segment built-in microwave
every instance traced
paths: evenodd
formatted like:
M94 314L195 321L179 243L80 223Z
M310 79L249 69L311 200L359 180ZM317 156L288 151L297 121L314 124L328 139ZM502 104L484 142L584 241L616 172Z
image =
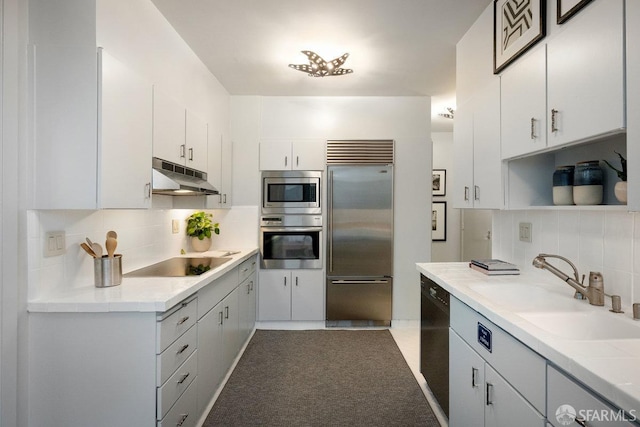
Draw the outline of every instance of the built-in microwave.
M320 190L322 174L320 171L266 171L262 173L262 214L321 214L321 205L320 200L321 194Z

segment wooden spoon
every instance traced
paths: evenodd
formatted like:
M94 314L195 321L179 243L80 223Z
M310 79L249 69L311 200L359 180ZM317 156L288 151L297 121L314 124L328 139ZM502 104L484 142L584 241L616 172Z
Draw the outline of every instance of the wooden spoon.
M111 230L107 232L106 236L107 238L111 237L115 239L117 239L117 233L115 231Z
M109 236L106 240L105 244L108 256L109 258L113 257L117 246L117 242L116 238L110 237Z
M82 242L80 245L88 254L94 258L98 258L96 254L89 245L86 244L88 243Z
M101 245L97 243L92 243L90 246L91 248L98 258L101 258L103 254L103 250Z

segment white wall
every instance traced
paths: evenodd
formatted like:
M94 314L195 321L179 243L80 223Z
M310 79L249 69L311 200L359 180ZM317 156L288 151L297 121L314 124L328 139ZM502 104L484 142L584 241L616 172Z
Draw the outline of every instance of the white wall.
M232 138L234 145L234 167L233 188L235 204L259 206L260 201L259 166L258 157L260 140L271 139L322 140L337 139L392 139L396 141L395 187L394 272L393 316L395 320L420 319L418 276L414 263L428 261L430 257L430 206L431 184L430 101L429 97L269 97L233 96L232 101Z
M569 259L578 267L579 272L588 276L590 271L598 271L603 274L606 294L620 294L624 306L629 306L635 302L640 302L640 222L640 214L614 210L576 210L495 211L493 215L493 256L516 263L522 269L532 269L532 260L539 253L559 254ZM517 229L519 222L531 222L533 235L531 243L519 242ZM560 260L549 260L565 272L570 273L571 268ZM558 286L567 286L562 281L558 279Z
M452 208L452 192L451 179L453 172L454 157L453 150L453 132L435 132L431 135L433 143L433 169L446 169L447 185L445 196L434 196L432 201L443 201L447 202L447 220L446 241L433 241L431 247L431 261L437 262L459 261L461 250L460 246L461 238L461 210Z

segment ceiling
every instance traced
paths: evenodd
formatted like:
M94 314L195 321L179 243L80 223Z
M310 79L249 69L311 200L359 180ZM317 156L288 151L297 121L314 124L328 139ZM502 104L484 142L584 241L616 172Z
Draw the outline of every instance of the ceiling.
M432 131L447 131L452 129L452 120L440 118L438 114L455 105L455 44L492 0L325 0L313 2L297 0L151 0L231 95L293 96L432 96ZM301 50L314 51L328 61L348 52L349 56L342 68L353 68L352 74L319 78L309 77L305 73L289 68L287 64L307 64L308 60Z

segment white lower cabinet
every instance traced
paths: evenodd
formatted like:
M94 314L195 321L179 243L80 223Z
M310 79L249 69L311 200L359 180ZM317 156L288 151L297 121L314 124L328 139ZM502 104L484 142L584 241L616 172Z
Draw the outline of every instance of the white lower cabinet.
M515 426L562 427L568 425L580 425L592 427L609 426L628 426L637 425L636 414L625 412L608 403L594 392L573 379L521 342L457 299L452 296L451 301L449 341L450 385L449 426L491 426L506 427Z
M248 300L240 304L239 270L237 266L166 312L113 312L29 313L29 377L28 381L29 425L40 426L91 427L132 426L140 427L167 426L193 427L197 425L222 379L231 366L248 335L239 333L241 310L255 313L255 304ZM249 315L245 316L244 330L253 330ZM255 267L255 256L244 261Z
M308 321L321 321L325 319L324 306L324 275L323 270L313 269L306 269L302 270L260 270L260 289L258 295L258 315L260 321L280 321L285 320Z
M555 427L561 427L581 422L590 427L614 426L618 427L638 425L631 422L636 420L637 414L629 414L607 403L600 398L553 366L549 365L547 369L547 384L548 388L547 401L548 420Z
M450 353L452 357L450 361L450 412L449 423L450 427L463 426L510 426L514 425L525 426L544 426L544 416L530 404L494 369L454 332L450 330Z
M240 343L242 343L248 338L252 331L256 320L256 267L257 263L255 258L251 258L239 266L239 277L240 285L238 286L239 326L239 331Z
M450 426L534 426L543 427L545 423L545 371L546 363L544 359L491 322L455 298L451 298L450 361Z

